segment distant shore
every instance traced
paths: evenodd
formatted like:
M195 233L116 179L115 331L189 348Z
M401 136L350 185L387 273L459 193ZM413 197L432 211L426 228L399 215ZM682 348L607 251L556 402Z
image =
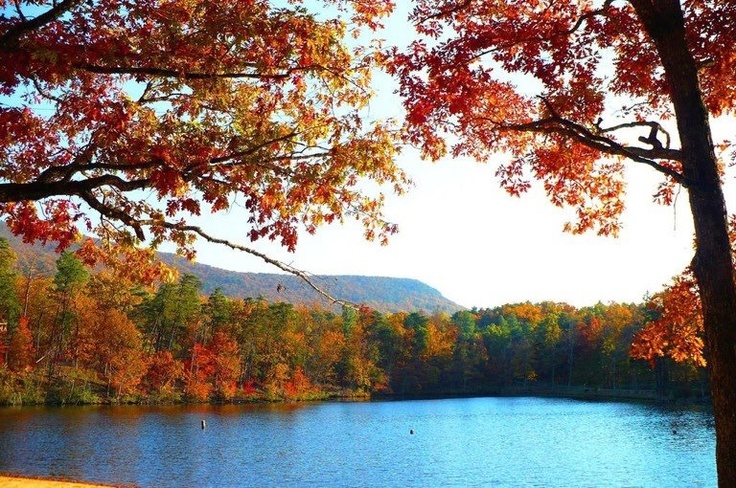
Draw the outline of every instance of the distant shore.
M502 387L487 390L440 392L433 394L418 395L404 394L379 394L370 396L372 400L429 399L437 399L463 397L529 397L562 398L591 401L613 402L622 401L647 402L663 404L677 404L710 405L710 398L704 394L680 396L670 392L663 394L651 389L611 389L582 386L568 386L544 384L530 384Z
M108 488L121 485L100 484L81 481L77 481L55 478L29 477L5 474L0 474L0 488Z

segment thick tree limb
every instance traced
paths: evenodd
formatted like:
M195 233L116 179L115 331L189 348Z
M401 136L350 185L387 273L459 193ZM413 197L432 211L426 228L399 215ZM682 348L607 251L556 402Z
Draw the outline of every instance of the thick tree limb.
M170 78L195 79L209 80L214 79L287 79L296 72L322 70L326 68L319 66L310 66L286 68L274 73L242 72L208 72L187 71L153 67L115 66L104 66L82 63L74 63L73 67L80 70L98 74L142 76L150 76Z
M62 0L49 10L29 20L25 20L12 27L0 36L0 50L8 50L15 49L18 45L19 41L24 35L42 27L47 24L54 21L76 6L82 3L82 0Z
M684 175L656 161L661 160L682 161L683 156L681 151L662 147L649 149L623 145L609 138L595 133L579 124L555 115L546 118L526 123L516 124L506 124L491 120L499 130L527 132L550 133L557 133L568 137L587 146L609 155L625 157L635 162L645 164L670 177L683 186L688 187L690 183Z
M125 191L131 191L141 189L150 185L150 179L144 178L133 180L126 180L118 176L108 174L83 180L47 182L36 181L27 183L0 183L0 202L35 201L56 196L81 196L85 193L100 187L109 186Z

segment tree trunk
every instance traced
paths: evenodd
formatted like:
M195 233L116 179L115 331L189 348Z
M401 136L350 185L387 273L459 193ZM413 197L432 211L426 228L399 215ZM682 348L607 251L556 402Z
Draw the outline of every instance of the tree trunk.
M656 0L649 2L631 0L637 13L654 41L663 64L676 114L676 119L684 157L683 171L687 182L690 204L694 222L696 250L692 265L698 284L703 310L706 341L706 357L710 368L711 390L716 432L716 456L719 487L736 487L736 284L734 280L732 253L728 235L727 212L712 142L708 115L699 86L697 68L686 41L683 16L679 0Z
M722 216L719 220L718 195L723 204L723 197L720 191L702 192L690 190L690 199L696 230L696 253L693 263L694 272L698 282L703 309L706 338L706 356L710 369L712 398L716 430L716 456L718 471L719 487L736 487L736 293L733 276L733 266L726 228L725 205L720 207Z

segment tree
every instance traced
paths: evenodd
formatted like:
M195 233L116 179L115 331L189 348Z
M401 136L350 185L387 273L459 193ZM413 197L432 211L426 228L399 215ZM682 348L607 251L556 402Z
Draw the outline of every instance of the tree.
M148 336L148 341L154 351L170 350L177 354L187 347L181 343L185 336L188 327L194 327L195 323L199 321L201 309L200 294L202 284L198 277L191 274L184 274L177 283L165 283L161 285L155 295L141 304L138 311L144 323L144 328Z
M368 84L378 60L375 47L359 47L345 38L378 28L380 19L392 10L391 0L324 0L319 2L250 0L143 2L123 0L99 1L64 0L43 2L23 0L0 3L0 94L6 98L0 108L0 123L5 129L0 137L0 213L13 231L28 241L56 241L62 250L80 236L78 226L95 233L106 243L117 244L102 254L90 239L81 248L86 260L117 266L120 259L133 269L153 256L148 250L135 246L145 240L154 248L169 239L187 256L194 255L193 241L198 237L237 248L306 277L290 266L271 259L254 248L211 235L195 221L201 213L227 212L234 207L246 208L242 223L242 240L274 239L294 251L299 231L314 232L319 225L354 218L363 222L366 237L384 240L397 229L381 217L382 195L359 184L370 179L401 193L409 181L394 161L396 131L388 121L371 123L361 116L372 96Z
M334 312L316 309L309 309L301 307L297 310L299 314L299 321L306 330L307 348L309 352L306 356L303 368L304 373L309 377L314 385L319 388L328 387L336 384L336 366L344 355L346 339L341 319Z
M472 349L476 342L478 335L475 316L470 311L459 311L452 315L452 323L457 327L458 331L457 338L454 350L454 368L457 372L459 377L459 382L462 386L462 390L465 391L467 387L467 377L472 374L472 370L476 365L470 364L469 358L478 355L472 355Z
M733 60L736 32L730 26L736 14L734 3L697 0L663 0L523 2L500 1L417 0L411 18L420 36L404 53L394 49L393 73L399 75L407 115L408 141L420 146L426 156L437 158L447 151L443 131L453 136L452 154L485 159L501 148L511 157L498 171L503 188L516 196L529 188L531 177L540 180L553 205L573 207L577 218L566 227L573 232L595 230L601 234L617 234L622 205L624 162L644 164L663 174L663 182L655 197L664 204L673 201L677 184L687 189L695 228L695 253L692 266L702 304L716 428L719 485L736 486L736 288L721 178L721 165L716 152L711 133L711 118L733 115L735 105Z
M209 297L207 301L202 307L202 311L205 317L201 333L203 342L207 342L212 335L219 331L225 326L231 323L232 319L232 310L233 308L231 300L223 294L221 288L217 287Z
M555 385L558 372L557 366L560 361L560 356L563 334L563 330L561 324L565 310L561 304L547 302L544 305L545 310L544 317L539 324L537 331L537 339L540 351L540 368L544 373L541 379L546 380Z
M57 271L53 280L53 296L56 303L56 309L50 334L49 369L49 377L53 374L55 362L59 359L72 332L72 326L75 322L76 316L74 309L74 298L80 294L89 277L89 273L81 262L70 252L64 251L56 262ZM77 321L77 329L80 327Z
M707 364L704 354L704 337L702 310L697 284L692 269L688 268L683 272L674 278L665 290L649 298L646 305L651 318L640 333L636 334L631 353L633 357L645 359L653 363L657 357L668 356L678 362L690 361L699 366ZM732 252L736 253L736 215L732 215L729 221L729 236L732 248Z
M123 310L117 308L122 293L118 293L118 297L111 300L103 295L103 290L93 289L105 281L93 279L87 287L85 295L76 299L77 322L79 323L71 342L72 353L75 363L80 362L82 366L95 371L108 385L107 397L118 397L135 394L147 367L143 357L143 344L141 333Z
M6 239L0 237L0 361L8 363L6 337L12 338L16 327L16 323L20 312L20 303L17 292L17 276L14 268L17 258Z
M343 335L332 344L327 343L323 346L336 348L341 346L341 358L336 368L341 385L355 392L369 393L373 390L376 383L382 383L383 375L377 365L379 353L373 342L369 340L369 328L372 324L375 317L372 309L362 305L361 309L356 310L345 307L342 312L342 322Z
M376 344L378 351L377 367L384 372L389 381L393 380L396 376L395 371L400 370L404 364L403 329L400 322L404 322L398 320L399 314L388 317L378 312L374 312L371 321L369 333L372 342ZM390 385L381 385L386 389L390 389Z
M240 355L237 342L228 334L221 331L215 333L209 346L213 355L214 376L213 380L215 393L221 398L226 400L232 398L236 390L236 382L240 375Z
M152 355L149 361L147 370L144 376L143 381L148 393L153 394L162 399L179 399L178 395L175 391L176 384L184 375L184 366L181 361L174 358L170 351L166 350L155 353Z
M12 335L15 327L20 315L21 309L17 286L18 278L15 269L15 265L17 258L6 239L0 237L0 322L4 322L8 332Z
M35 351L33 345L33 338L30 330L28 326L28 318L22 315L19 321L18 326L10 339L8 347L8 356L7 361L9 369L15 371L22 371L33 366L34 358Z
M632 357L646 359L654 366L656 358L668 356L679 362L692 361L699 366L705 366L706 360L703 354L703 343L702 334L703 324L701 304L698 298L697 289L692 273L686 273L675 278L673 284L663 291L650 298L646 305L654 319L648 322L642 330L637 333L633 342L631 352Z
M186 392L188 396L198 401L205 401L209 400L213 389L211 378L214 374L214 355L212 351L201 343L195 343L192 348L191 353L184 376L186 388Z

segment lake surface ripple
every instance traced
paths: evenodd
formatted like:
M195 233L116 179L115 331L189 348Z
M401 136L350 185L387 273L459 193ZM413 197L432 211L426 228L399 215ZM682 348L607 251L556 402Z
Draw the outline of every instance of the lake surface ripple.
M0 472L72 478L145 487L333 487L716 487L715 437L711 414L704 409L660 407L656 405L533 398L479 398L413 401L279 405L174 406L160 407L124 406L120 407L0 408Z

